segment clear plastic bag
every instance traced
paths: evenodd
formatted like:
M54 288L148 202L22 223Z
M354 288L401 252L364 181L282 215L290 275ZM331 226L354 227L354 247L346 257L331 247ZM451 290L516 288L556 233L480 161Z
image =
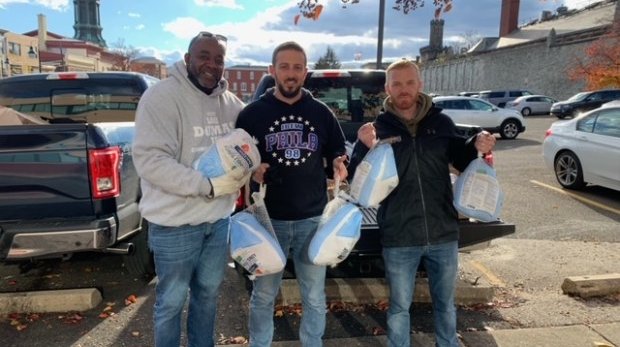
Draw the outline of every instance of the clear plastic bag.
M230 254L233 259L250 273L250 278L276 273L283 271L286 261L284 254L278 241L266 208L264 202L265 190L265 185L261 184L259 191L252 194L254 202L244 210L237 213L231 217L230 240Z
M351 202L352 198L343 191L340 191L340 181L337 176L334 183L334 197L325 207L316 232L312 239L308 248L308 255L312 263L318 265L335 266L347 257L359 239L362 219L362 214L358 206Z

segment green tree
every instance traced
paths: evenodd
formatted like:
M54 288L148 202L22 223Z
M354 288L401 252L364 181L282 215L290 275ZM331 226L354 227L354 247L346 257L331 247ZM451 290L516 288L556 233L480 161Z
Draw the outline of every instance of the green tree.
M338 69L342 66L332 48L328 46L327 49L326 54L318 59L314 66L314 69Z

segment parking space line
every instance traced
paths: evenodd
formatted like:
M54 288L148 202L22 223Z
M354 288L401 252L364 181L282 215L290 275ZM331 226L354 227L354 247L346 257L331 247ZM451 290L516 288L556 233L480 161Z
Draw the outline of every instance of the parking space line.
M481 272L483 273L483 274L487 279L491 285L499 287L506 287L506 284L489 269L481 263L475 260L470 260L469 263Z
M620 210L612 207L607 206L574 193L565 190L557 187L551 186L535 180L530 180L530 182L535 184L552 190L562 194L567 195L575 199L592 206L620 215Z

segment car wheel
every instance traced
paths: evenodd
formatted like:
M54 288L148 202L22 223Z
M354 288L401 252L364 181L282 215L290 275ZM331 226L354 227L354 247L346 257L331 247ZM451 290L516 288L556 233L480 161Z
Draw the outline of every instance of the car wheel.
M521 110L521 114L525 117L531 115L531 109L527 107L526 107Z
M512 119L508 119L503 122L500 127L500 136L505 139L515 139L519 133L520 126L517 120Z
M124 265L129 274L136 276L150 276L155 274L155 269L153 255L148 246L148 223L146 220L142 220L142 229L128 241L134 244L134 249L132 253L124 256Z
M579 160L573 152L565 151L558 154L555 160L554 169L557 181L564 187L570 189L579 189L584 187L585 183L583 180L583 171Z
M557 114L559 115L556 115L558 119L560 119L561 120L566 118L566 116L564 115Z

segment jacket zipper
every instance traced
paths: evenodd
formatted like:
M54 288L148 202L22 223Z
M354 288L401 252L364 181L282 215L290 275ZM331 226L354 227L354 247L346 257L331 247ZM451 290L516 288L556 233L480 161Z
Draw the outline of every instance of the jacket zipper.
M423 213L424 225L426 237L427 245L429 245L429 239L430 241L428 223L427 217L425 200L422 185L420 169L417 152L417 146L416 137L412 135L413 142L414 158L417 169L417 180L419 188L421 198Z

